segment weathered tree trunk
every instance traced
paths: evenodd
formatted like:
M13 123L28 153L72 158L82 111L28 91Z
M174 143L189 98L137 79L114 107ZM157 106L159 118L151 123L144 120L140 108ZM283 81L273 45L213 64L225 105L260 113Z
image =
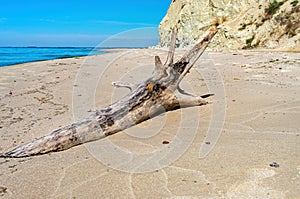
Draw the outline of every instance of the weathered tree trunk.
M171 40L170 48L167 59L164 65L158 56L155 57L155 69L152 77L137 85L132 85L128 83L112 83L117 87L126 87L130 89L131 93L114 103L103 109L99 110L83 121L77 122L54 131L47 135L37 139L27 144L18 147L0 156L5 157L16 158L44 154L49 152L66 150L74 146L104 138L148 119L153 115L158 114L163 111L167 111L182 107L205 105L207 103L203 98L211 96L209 95L201 96L194 96L186 93L178 87L181 81L202 54L215 34L217 33L217 28L214 26L209 29L207 36L190 50L184 54L182 58L175 63L173 61L177 30L174 28Z

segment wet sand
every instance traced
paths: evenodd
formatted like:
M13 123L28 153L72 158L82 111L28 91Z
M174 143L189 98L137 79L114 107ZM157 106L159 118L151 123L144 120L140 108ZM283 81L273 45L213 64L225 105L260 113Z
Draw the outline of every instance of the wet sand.
M116 198L173 198L185 196L195 198L300 198L300 174L300 57L300 53L238 51L240 52L207 52L185 78L184 88L198 95L214 93L208 100L210 104L199 107L187 108L162 114L129 129L103 140L78 146L65 151L21 159L0 159L0 197L5 198ZM154 56L159 55L164 60L168 52L158 49L124 49L101 55L30 63L0 68L0 154L87 116L96 110L105 107L128 93L126 89L113 87L110 82L122 80L137 83L150 76L154 66ZM205 146L213 148L208 154L201 158L199 156L200 147ZM216 145L213 140L208 140L208 132L213 132L218 139ZM149 161L141 162L147 156ZM179 51L176 57L184 52Z

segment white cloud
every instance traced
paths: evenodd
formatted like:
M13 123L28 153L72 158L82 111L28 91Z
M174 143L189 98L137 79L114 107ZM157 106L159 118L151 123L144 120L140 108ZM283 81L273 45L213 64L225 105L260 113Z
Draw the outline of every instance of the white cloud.
M51 19L39 19L39 21L43 22L47 22L52 23L57 22L55 20Z
M8 18L0 18L0 22L5 22L7 19Z
M0 46L56 46L88 46L111 47L142 47L156 45L158 41L159 37L158 33L157 28L151 27L153 28L140 28L128 30L115 35L107 34L27 34L0 30Z
M0 30L0 38L2 38L0 41L0 46L44 46L48 47L54 46L52 47L67 46L96 46L108 37L108 35L104 35L82 34L26 34L11 32L4 32Z
M131 25L135 26L133 25L144 26L157 26L157 24L142 23L136 22L125 22L121 21L105 20L95 20L94 23L108 24L119 25Z

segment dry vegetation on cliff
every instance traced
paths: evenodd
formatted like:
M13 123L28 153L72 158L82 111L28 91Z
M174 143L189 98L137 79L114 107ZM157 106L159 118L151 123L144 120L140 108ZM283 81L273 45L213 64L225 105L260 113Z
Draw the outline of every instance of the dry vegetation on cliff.
M274 0L267 1L247 0L238 1L218 0L197 1L185 0L172 1L167 14L159 25L160 38L159 47L166 47L170 39L168 36L173 26L178 26L179 32L177 43L178 47L186 47L192 45L200 39L199 37L206 28L217 20L222 22L219 33L211 44L211 48L218 49L245 49L258 48L284 50L299 51L300 47L300 5L298 0L284 0L280 1Z

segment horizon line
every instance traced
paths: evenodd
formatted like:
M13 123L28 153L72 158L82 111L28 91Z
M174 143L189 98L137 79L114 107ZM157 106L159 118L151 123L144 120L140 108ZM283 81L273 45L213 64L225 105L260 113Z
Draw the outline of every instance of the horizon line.
M104 48L102 49L117 48L145 48L150 47L151 45L149 46L144 46L126 47L122 46L118 47L107 47L91 46L0 46L0 48Z

